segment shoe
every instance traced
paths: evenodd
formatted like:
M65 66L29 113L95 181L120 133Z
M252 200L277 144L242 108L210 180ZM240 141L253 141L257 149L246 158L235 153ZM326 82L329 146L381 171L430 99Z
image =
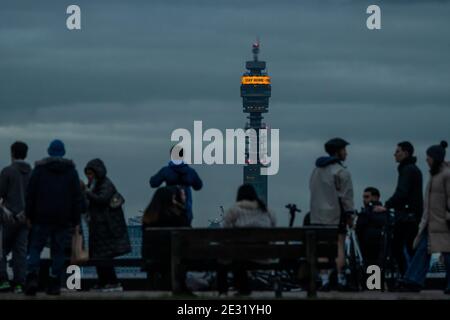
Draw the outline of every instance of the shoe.
M28 296L32 296L36 295L38 288L38 277L35 273L31 273L27 275L26 280L24 293Z
M49 279L48 287L46 293L49 295L60 295L61 291L61 283L59 278L50 276Z
M23 286L21 285L15 285L13 289L13 292L16 294L22 294L23 292Z
M0 282L0 292L7 292L11 290L11 286L9 282L10 281L4 281Z
M119 283L115 284L108 284L104 286L104 287L99 290L102 292L123 292L123 288L121 284Z

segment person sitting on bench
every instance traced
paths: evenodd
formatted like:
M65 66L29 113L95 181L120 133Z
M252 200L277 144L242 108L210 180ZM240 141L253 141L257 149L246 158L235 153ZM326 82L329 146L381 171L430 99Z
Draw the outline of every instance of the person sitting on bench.
M236 202L225 214L223 224L223 228L250 227L275 227L276 223L275 217L267 208L266 204L261 200L259 198L253 186L249 184L243 184L238 190ZM235 285L239 295L249 295L251 291L247 272L243 266L244 262L240 261L234 261L232 266ZM227 294L228 289L227 276L227 268L224 263L220 269L219 269L217 277L217 282L219 294Z
M143 231L148 227L155 228L190 227L189 219L186 213L185 203L186 199L183 188L176 186L158 188L154 194L150 203L144 211L142 222ZM143 243L149 243L152 257L152 265L147 271L151 273L151 279L154 280L152 285L166 289L170 288L170 272L171 268L170 245L170 235L165 239L158 238L153 241L146 241L149 239L143 239ZM143 232L143 236L152 236L150 234ZM142 249L147 251L147 247Z

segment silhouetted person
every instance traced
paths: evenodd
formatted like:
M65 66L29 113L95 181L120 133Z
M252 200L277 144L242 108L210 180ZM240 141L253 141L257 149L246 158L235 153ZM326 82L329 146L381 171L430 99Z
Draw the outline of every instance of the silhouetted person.
M197 191L201 189L203 185L202 181L195 170L193 169L187 164L183 162L183 149L178 146L175 146L170 149L171 159L168 165L164 167L150 179L150 186L155 189L165 182L167 186L179 185L183 186L186 196L186 208L189 224L191 224L193 219L192 206L192 196L191 187Z
M316 167L313 172L310 179L310 190L311 194L310 209L310 221L312 225L327 225L338 226L338 237L337 241L338 247L336 263L337 271L338 289L347 289L347 283L344 271L345 262L344 249L344 242L347 229L347 225L351 223L351 216L354 212L353 191L352 179L349 171L343 164L347 157L347 152L346 147L350 143L340 138L334 138L325 143L325 151L330 156L317 158ZM324 272L321 273L322 285L322 290L329 290L329 285L328 274Z
M109 292L116 291L124 291L118 280L113 264L113 258L119 256L129 253L131 250L130 240L122 206L123 200L118 198L119 203L116 203L113 207L111 204L113 197L117 195L117 189L113 183L107 176L107 170L102 160L98 159L94 159L88 162L84 170L86 176L88 180L86 195L88 202L87 213L89 217L89 253L91 258L103 260L104 264L96 267L98 279L98 284L93 288L96 290Z
M65 247L70 239L70 230L80 225L81 203L81 190L79 177L72 160L64 159L65 147L61 140L53 140L48 149L49 157L37 162L30 178L26 196L26 217L31 228L29 240L29 250L27 262L27 276L25 290L26 295L34 295L38 288L38 273L40 265L40 255L48 240L50 240L52 264L47 293L53 295L58 295L60 291L61 281L64 274L65 258Z
M386 220L386 212L374 212L374 207L381 205L380 198L380 193L378 189L373 187L367 187L363 193L363 200L364 206L361 210L358 215L356 226L356 230L362 255L366 265L380 265L381 261L380 261L382 249L382 233L387 221Z
M394 155L395 159L398 163L398 180L396 189L393 195L386 202L384 207L378 205L374 210L379 212L388 209L394 209L396 214L396 221L394 231L393 248L393 253L396 258L402 276L407 267L407 260L413 255L413 242L418 230L418 225L421 219L423 208L422 174L420 170L416 165L417 159L414 155L414 146L409 142L405 141L398 144L397 148ZM408 257L405 254L405 248L407 253Z
M169 187L161 187L156 190L150 203L144 211L143 220L143 227L188 227L189 223L186 211L186 198L183 187L175 186Z
M409 266L405 274L402 291L420 291L424 286L425 281L429 268L432 253L442 253L446 269L446 284L445 293L450 295L450 164L445 162L445 150L448 145L446 141L442 141L439 145L434 145L427 149L427 163L430 169L430 176L429 181L426 187L424 212L420 223L418 232L414 242L415 253Z
M18 293L22 292L25 283L26 271L26 260L28 241L28 228L26 224L25 211L25 194L31 173L31 167L25 160L28 150L28 146L22 142L16 142L11 145L11 164L3 169L0 175L0 197L2 202L0 210L0 215L4 219L0 219L3 229L3 253L0 259L0 290L2 291L11 289L7 273L7 255L12 252L13 275L14 275L13 283L14 291Z
M275 227L276 223L275 216L267 209L266 205L258 196L253 186L249 184L244 184L238 189L236 202L225 214L223 224L223 228L254 227L260 228L269 227ZM238 290L238 294L247 295L251 293L251 289L247 272L243 264L248 262L237 261L233 261L231 268L233 270L235 286ZM219 294L226 294L228 290L227 274L228 268L225 263L218 271L217 277ZM266 261L255 261L263 263Z
M151 201L144 211L143 220L143 256L151 256L147 271L153 281L153 285L159 289L169 289L171 286L171 252L170 254L171 243L170 234L164 235L163 238L159 237L153 238L153 233L144 231L147 228L160 228L183 227L190 227L185 206L186 197L184 192L184 188L176 186L158 188L155 192ZM190 293L186 286L185 278L182 282L184 293Z

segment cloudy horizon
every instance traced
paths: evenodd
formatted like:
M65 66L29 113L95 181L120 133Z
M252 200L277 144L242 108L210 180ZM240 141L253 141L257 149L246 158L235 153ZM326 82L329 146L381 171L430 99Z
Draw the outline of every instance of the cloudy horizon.
M277 175L269 177L269 206L276 212L280 225L288 225L288 212L283 206L293 201L306 213L309 203L308 181L316 158L323 155L323 144L328 138L340 136L350 141L348 165L353 177L356 203L360 207L362 188L372 185L380 188L384 200L394 191L397 175L393 154L396 143L409 139L416 147L419 165L426 180L428 176L424 154L427 147L444 139L450 142L450 61L450 1L377 1L382 11L382 30L370 31L366 28L366 9L371 1L304 1L300 2L242 1L136 1L126 4L119 1L98 1L76 0L82 11L82 31L67 31L65 23L67 6L75 2L61 1L57 4L47 1L6 1L0 5L0 132L1 167L9 163L9 145L17 139L29 143L29 161L33 162L45 156L48 143L57 137L66 143L67 157L74 160L81 175L86 162L97 157L104 160L111 178L126 198L125 210L128 218L137 215L148 203L154 191L147 181L168 161L171 132L178 128L193 129L194 120L203 120L203 128L242 128L246 122L239 91L240 77L245 70L245 61L251 59L251 45L257 36L261 41L261 59L266 61L272 81L272 98L264 121L280 131L280 169ZM242 165L194 165L204 182L204 189L194 193L194 226L204 226L219 215L219 206L230 207L233 203L237 188L242 182Z

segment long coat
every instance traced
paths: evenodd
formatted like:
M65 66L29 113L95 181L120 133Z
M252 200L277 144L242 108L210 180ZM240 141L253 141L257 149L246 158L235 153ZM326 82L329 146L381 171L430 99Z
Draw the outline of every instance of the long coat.
M128 232L122 207L114 209L110 208L109 204L111 199L116 192L115 186L106 175L106 169L103 163L100 159L93 159L87 165L85 170L89 169L95 172L96 178L96 183L92 191L88 191L86 194L88 201L88 213L90 218L89 227L89 253L92 258L110 258L122 255L131 252L131 247Z
M431 176L426 188L424 203L424 212L419 227L419 231L414 243L415 247L424 233L424 232L428 232L428 249L429 253L433 253L450 252L450 229L445 221L450 220L450 214L447 210L450 206L450 164L444 163L439 173L433 176Z

